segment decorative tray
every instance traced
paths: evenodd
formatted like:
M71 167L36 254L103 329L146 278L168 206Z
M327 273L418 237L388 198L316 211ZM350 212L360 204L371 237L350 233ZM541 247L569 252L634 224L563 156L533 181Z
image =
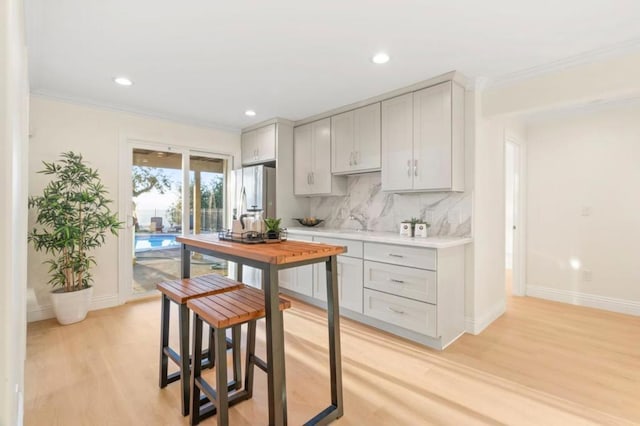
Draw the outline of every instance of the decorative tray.
M276 243L282 242L287 240L287 230L282 228L275 238L269 236L269 233L260 233L256 231L250 231L239 233L234 233L229 230L218 231L218 237L220 240L236 242L247 244Z

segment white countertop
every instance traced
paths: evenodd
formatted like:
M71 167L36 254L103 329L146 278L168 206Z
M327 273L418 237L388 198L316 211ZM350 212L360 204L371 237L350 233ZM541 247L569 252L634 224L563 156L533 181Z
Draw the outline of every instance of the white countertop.
M352 240L384 243L419 247L434 248L438 249L458 246L471 243L473 239L469 237L465 238L459 237L430 237L426 238L402 236L396 233L389 232L361 231L342 229L299 227L294 227L286 229L290 235L302 235L332 238L339 238Z

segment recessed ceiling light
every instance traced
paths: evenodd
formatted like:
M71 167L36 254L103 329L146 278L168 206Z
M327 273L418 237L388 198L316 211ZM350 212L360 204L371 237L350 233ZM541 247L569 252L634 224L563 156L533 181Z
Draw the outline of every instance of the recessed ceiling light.
M120 85L125 86L130 86L134 83L128 78L124 77L116 77L115 79L114 77L114 82Z
M256 112L253 110L246 110L245 113L246 116L250 116L251 117L256 116Z
M379 52L381 53L378 53L372 57L372 61L376 64L382 64L387 63L390 59L389 55L383 52Z

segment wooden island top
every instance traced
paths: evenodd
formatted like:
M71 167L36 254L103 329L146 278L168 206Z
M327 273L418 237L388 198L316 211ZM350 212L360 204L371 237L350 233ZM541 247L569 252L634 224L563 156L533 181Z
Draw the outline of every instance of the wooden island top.
M277 243L248 244L223 240L220 240L217 235L211 234L195 234L197 235L179 236L176 237L176 241L182 244L203 249L214 250L218 252L234 256L239 256L256 261L278 265L281 265L322 258L342 254L346 252L346 247L330 245L321 243L298 241L284 241Z

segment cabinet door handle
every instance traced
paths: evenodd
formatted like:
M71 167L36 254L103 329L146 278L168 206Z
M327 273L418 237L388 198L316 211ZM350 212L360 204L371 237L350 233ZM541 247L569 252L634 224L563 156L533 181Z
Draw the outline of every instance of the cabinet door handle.
M307 176L307 184L308 184L312 183L310 181L310 173L308 173Z
M410 177L411 177L411 160L407 160L407 176Z
M415 160L414 163L414 176L418 177L418 160Z
M388 256L398 258L402 258L405 256L401 255L392 253L389 253Z
M349 161L349 165L352 166L353 164L353 152L350 153Z
M404 284L405 282L406 281L395 279L390 279L390 281L395 283Z
M393 307L388 307L388 310L395 313L400 314L405 314L405 312L401 310L394 309Z
M311 172L311 184L314 185L315 183L315 177L314 172Z

